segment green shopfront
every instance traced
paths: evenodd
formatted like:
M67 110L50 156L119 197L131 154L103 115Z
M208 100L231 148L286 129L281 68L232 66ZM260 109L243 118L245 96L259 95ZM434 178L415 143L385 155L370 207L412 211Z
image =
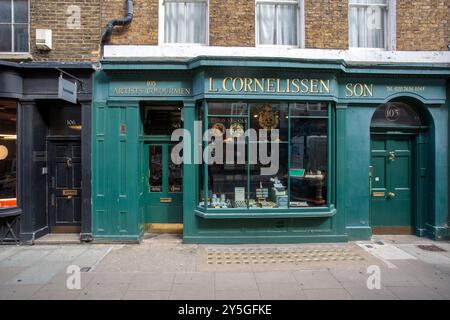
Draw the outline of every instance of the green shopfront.
M449 68L430 65L403 66L397 65L370 66L347 65L340 61L313 61L270 59L240 59L200 57L184 61L104 61L94 80L92 154L93 235L96 241L114 241L133 242L141 240L149 224L182 224L184 243L268 243L341 242L358 239L368 239L374 234L414 234L442 240L448 236L448 156L448 90Z

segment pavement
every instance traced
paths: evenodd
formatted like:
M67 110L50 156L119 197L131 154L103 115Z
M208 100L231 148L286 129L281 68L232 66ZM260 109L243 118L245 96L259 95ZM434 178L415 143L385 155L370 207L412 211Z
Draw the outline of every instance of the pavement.
M72 244L21 246L0 246L0 299L26 299L49 300L59 299L158 300L318 300L450 300L450 243L433 241L411 236L376 236L370 241L339 244L253 245L224 246L212 245L184 245L178 235L155 235L149 234L140 245Z

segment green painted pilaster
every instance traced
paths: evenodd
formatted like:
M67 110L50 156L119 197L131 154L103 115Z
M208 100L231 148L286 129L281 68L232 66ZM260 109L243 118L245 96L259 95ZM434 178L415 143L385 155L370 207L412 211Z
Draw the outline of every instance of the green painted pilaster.
M185 149L184 156L190 155L190 159L185 159L183 166L183 229L184 237L190 237L194 232L195 214L196 198L198 187L196 184L196 176L195 153L196 138L194 133L196 109L195 101L185 101L183 109L184 125L184 129L190 133L190 139L184 139L183 149Z

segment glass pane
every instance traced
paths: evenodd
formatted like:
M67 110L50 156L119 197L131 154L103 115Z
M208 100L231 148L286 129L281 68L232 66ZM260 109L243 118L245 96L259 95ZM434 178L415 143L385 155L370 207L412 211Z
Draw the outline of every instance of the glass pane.
M171 156L172 148L173 150L174 146L171 146L169 150L169 192L182 192L183 184L183 180L182 165L177 164L173 163ZM182 153L179 155L182 156Z
M14 27L14 51L17 52L28 52L28 45L29 41L28 36L28 25L26 24L15 24Z
M279 104L262 103L258 104L250 104L251 112L251 128L257 132L254 132L258 135L259 141L266 140L261 137L261 130L267 130L267 140L272 141L271 139L276 139L271 137L271 132L274 130L278 130L278 137L280 141L287 142L288 140L288 119L289 115L288 110L288 104ZM253 137L250 138L254 141Z
M298 38L297 31L298 33L297 5L278 5L277 8L277 44L282 45L292 45L290 46L298 45Z
M296 117L296 116L303 117L327 117L328 115L328 105L325 103L308 103L304 104L298 103L292 103L291 105L290 103L291 112L291 116Z
M249 206L251 209L266 208L288 208L288 192L287 188L288 184L288 143L280 144L275 143L273 144L266 144L268 156L272 159L273 168L272 172L265 173L260 170L263 168L269 169L270 165L252 164L250 166L250 189ZM250 148L261 148L262 143L252 143ZM275 147L279 148L277 151Z
M411 126L423 126L420 115L410 106L404 103L396 102L391 103L383 104L377 109L373 117L372 122L372 126L390 127Z
M4 25L0 24L0 52L11 52L12 50L12 43L11 34L12 30L11 29L11 25Z
M165 2L165 29L164 34L166 43L181 43L185 41L185 3L175 2Z
M168 135L170 136L173 132L175 130L183 127L181 115L181 108L177 107L159 107L149 106L143 108L143 113L144 123L143 123L145 135Z
M276 12L275 5L269 4L259 4L258 7L258 44L267 45L271 45L276 44Z
M367 4L367 6L350 6L349 13L349 37L350 47L377 48L385 48L386 19L387 13L385 5L388 3L382 0L355 0L350 4Z
M150 192L162 192L163 187L163 175L162 152L162 146L150 146L149 159L150 172L149 173L149 188Z
M192 2L186 4L186 36L185 43L197 43L206 44L207 41L206 36L207 7L206 2Z
M213 128L222 131L227 130L232 138L225 138L221 137L209 144L210 161L208 167L208 208L247 208L247 175L246 156L245 131L247 128L247 123L246 118L225 118L211 117L209 120L209 129Z
M55 106L50 108L44 107L40 107L41 113L46 115L46 119L48 119L49 135L81 135L82 126L81 119L81 108L77 107L59 106Z
M324 206L327 202L327 185L328 163L328 119L298 119L291 119L291 170L290 174L291 178L291 190L290 207L305 207Z
M214 103L210 102L209 104L208 102L208 114L211 115L224 115L243 116L247 116L248 108L247 104L238 102L234 103Z
M10 23L12 22L11 17L11 0L0 0L0 23Z
M28 0L14 0L14 23L28 23Z
M0 100L0 207L13 207L17 205L16 192L17 166L17 158L16 154L17 150L17 133L16 129L17 119L17 110L16 103L12 101L4 101Z

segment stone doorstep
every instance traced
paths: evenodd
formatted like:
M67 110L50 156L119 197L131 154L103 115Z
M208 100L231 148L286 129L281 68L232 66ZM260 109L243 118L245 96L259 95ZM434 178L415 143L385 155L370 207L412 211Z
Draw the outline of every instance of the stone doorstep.
M83 242L80 241L80 236L77 232L72 234L48 234L40 238L35 240L34 243L36 245L53 245L72 244L78 244L78 245Z

